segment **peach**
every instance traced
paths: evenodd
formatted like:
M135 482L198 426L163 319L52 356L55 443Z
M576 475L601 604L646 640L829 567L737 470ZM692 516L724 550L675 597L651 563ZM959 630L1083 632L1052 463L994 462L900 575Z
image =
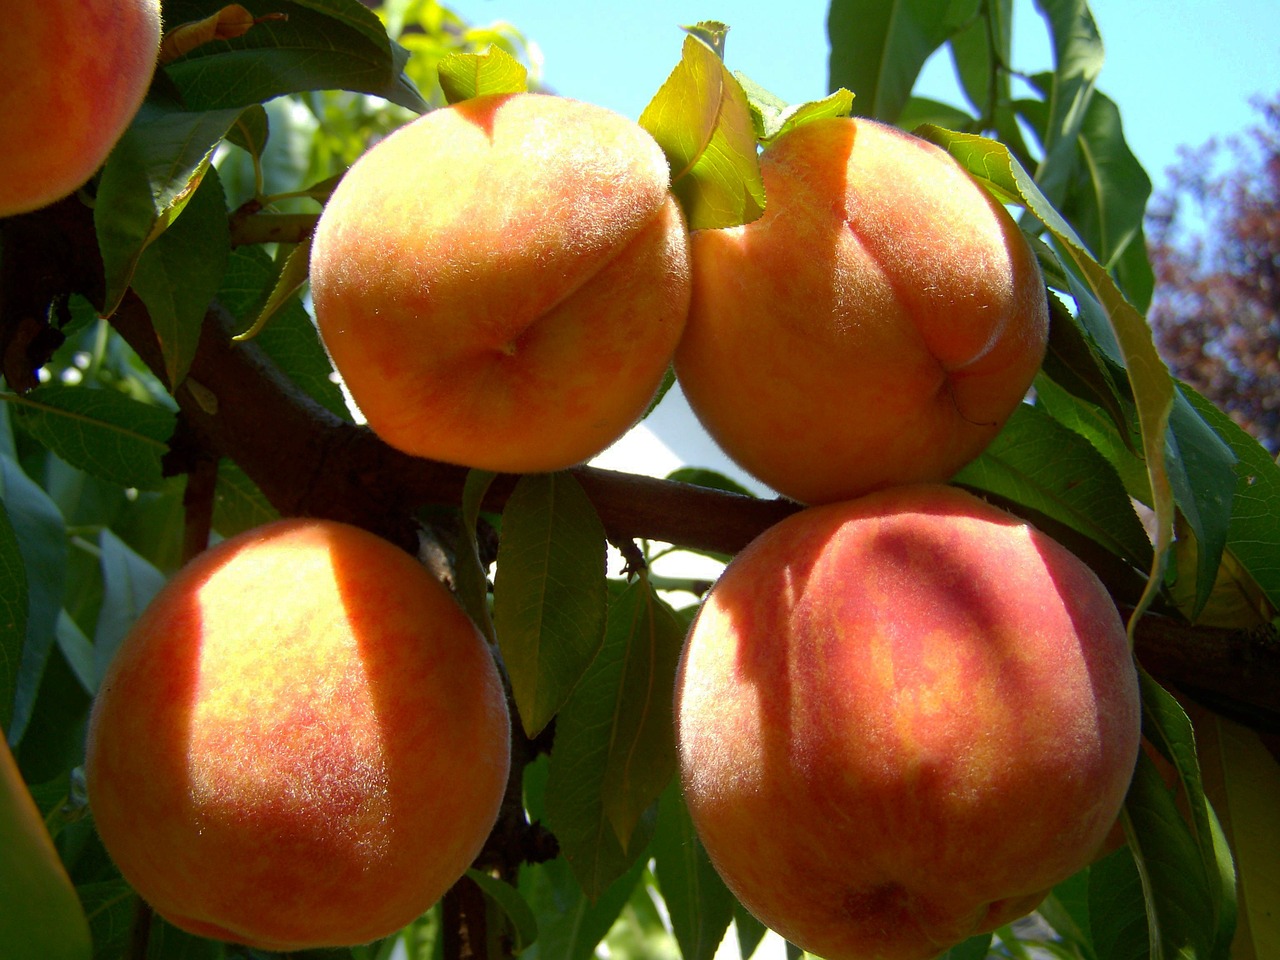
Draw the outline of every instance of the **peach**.
M899 483L945 481L986 447L1024 396L1044 357L1047 334L1046 294L1034 255L1010 215L945 152L918 138L864 119L832 118L804 125L779 138L761 157L768 204L761 219L739 228L696 231L692 238L693 293L686 333L676 353L676 372L689 403L713 439L744 469L785 496L807 503L831 502Z
M41 208L75 191L99 168L139 108L155 71L161 33L160 0L47 0L7 4L0 33L0 217Z
M1140 708L1136 672L1116 608L1090 569L1053 539L967 493L935 484L884 490L854 501L809 508L770 528L734 559L705 599L688 636L677 680L677 728L682 786L694 824L717 870L748 910L797 945L830 960L922 960L1032 910L1053 885L1088 864L1116 818L1132 774L1139 742Z
M316 321L334 363L371 428L390 444L412 455L510 473L554 471L589 458L608 446L643 414L667 369L684 324L690 289L686 227L669 189L669 168L660 147L639 125L604 108L544 94L488 95L424 115L373 147L348 171L326 206L315 235L310 265Z
M487 645L445 588L399 548L360 529L325 520L281 520L217 544L180 570L147 607L109 665L91 713L86 766L89 801L101 839L125 878L162 915L188 932L272 950L360 944L393 932L428 909L475 859L495 821L509 770L509 719L501 682Z

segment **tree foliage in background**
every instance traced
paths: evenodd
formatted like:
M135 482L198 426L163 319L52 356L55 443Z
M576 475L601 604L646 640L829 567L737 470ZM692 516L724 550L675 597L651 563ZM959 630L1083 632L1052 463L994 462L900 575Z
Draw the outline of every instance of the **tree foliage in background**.
M1175 372L1228 413L1274 455L1280 453L1280 94L1256 104L1260 119L1246 134L1223 145L1214 142L1198 149L1183 149L1179 163L1169 171L1171 184L1159 194L1148 217L1149 249L1158 284L1149 316L1159 348Z
M724 478L693 467L662 481L584 467L550 477L498 477L400 455L353 421L304 304L309 234L337 177L368 145L412 116L468 92L536 85L536 54L513 27L472 28L434 0L251 0L252 12L289 14L168 62L145 107L90 189L44 210L0 221L0 720L48 835L76 895L16 913L8 869L25 848L0 843L0 917L36 932L88 926L94 946L66 953L75 960L216 960L267 955L187 935L150 915L101 849L80 775L86 714L106 660L159 584L204 544L282 515L315 515L359 524L446 567L468 612L495 627L513 689L545 685L559 696L514 726L512 795L474 870L419 922L377 944L312 954L314 960L461 960L462 956L579 960L594 956L710 960L732 924L744 960L766 935L720 882L693 833L674 778L670 725L638 720L670 713L675 657L702 581L662 575L667 556L698 556L713 568L796 505L747 497ZM694 227L727 226L756 216L764 202L754 150L794 124L851 111L905 127L943 146L989 191L1019 212L1053 296L1052 342L1034 393L987 452L953 480L1043 527L1091 564L1129 619L1143 678L1144 735L1177 776L1171 791L1150 763L1140 763L1123 819L1128 844L1052 890L1036 922L973 939L951 957L1026 956L1030 945L1075 960L1261 958L1280 941L1276 907L1280 770L1261 736L1280 728L1280 468L1219 406L1167 372L1145 316L1154 280L1142 229L1150 181L1126 145L1117 106L1097 89L1103 47L1086 0L1019 0L1016 15L1042 17L1054 62L1015 70L1012 57L1013 0L832 0L829 17L831 95L789 106L730 68L733 47L686 37L674 71L640 119L673 161L674 189ZM947 105L912 94L920 67L938 49L952 57L966 100ZM165 0L166 23L194 21L217 11L221 0ZM537 648L586 651L573 659L506 654L524 636ZM21 821L0 803L0 840ZM602 569L606 540L627 562ZM580 608L587 597L590 617L545 615ZM493 45L507 54L457 61Z

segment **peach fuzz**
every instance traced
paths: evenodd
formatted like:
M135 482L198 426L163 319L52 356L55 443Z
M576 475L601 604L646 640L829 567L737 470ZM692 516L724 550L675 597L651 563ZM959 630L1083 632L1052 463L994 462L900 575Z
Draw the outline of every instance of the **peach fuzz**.
M744 469L783 495L807 503L832 502L898 483L945 481L989 444L1024 395L1044 357L1048 323L1046 295L1034 255L1009 214L944 151L918 138L864 119L832 118L796 127L763 152L761 163L767 198L765 215L744 227L694 232L691 242L693 296L686 332L676 356L676 372L689 403L712 437Z
M690 289L686 227L668 187L669 167L657 143L633 121L600 107L549 95L517 94L476 98L423 116L373 147L346 174L322 213L312 250L311 285L317 322L332 359L372 429L391 445L417 456L499 471L540 472L566 468L599 453L641 417L662 380L684 326Z
M1052 886L1089 863L1116 818L1131 778L1139 743L1140 709L1136 672L1117 611L1095 575L1065 548L1029 526L963 491L933 484L880 491L855 501L810 508L770 528L732 561L704 602L687 639L677 683L677 727L682 785L693 822L716 868L747 909L791 942L828 960L922 960L1032 910Z
M0 35L0 217L39 209L75 191L100 167L142 103L155 69L161 34L160 0L24 0L6 5Z
M391 933L426 911L473 862L495 822L509 770L509 719L502 686L489 649L449 592L409 555L361 529L319 520L282 520L217 544L177 572L145 610L109 665L91 714L86 767L88 796L100 837L125 878L162 916L189 932L275 951L360 944Z

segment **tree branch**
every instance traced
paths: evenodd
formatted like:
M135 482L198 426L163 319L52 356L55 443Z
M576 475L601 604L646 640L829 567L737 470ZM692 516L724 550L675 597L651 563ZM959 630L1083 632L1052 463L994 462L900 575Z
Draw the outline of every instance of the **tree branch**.
M215 304L208 314L188 379L175 392L184 420L200 446L235 460L282 514L322 516L363 526L413 551L417 544L414 511L430 504L459 505L467 471L461 467L414 458L389 447L368 430L335 417L285 378L255 344L231 342L232 318ZM685 484L580 466L572 471L586 490L613 541L643 538L726 554L733 554L766 528L800 508L782 500L760 500ZM1215 700L1215 707L1260 730L1280 730L1280 644L1274 631L1234 631L1192 627L1176 619L1149 614L1137 626L1137 654L1148 670L1162 681ZM44 322L49 303L77 291L90 296L101 289L100 269L82 251L97 249L91 216L73 197L39 218L34 216L0 221L4 253L0 292L0 341L21 323ZM164 371L151 323L142 302L130 294L112 322L152 371ZM500 511L516 480L504 475L492 484L484 506ZM44 311L39 311L21 281L24 276L43 298ZM33 351L22 350L21 363L43 362ZM19 355L17 344L9 341L9 362ZM49 249L63 250L67 256L49 256Z

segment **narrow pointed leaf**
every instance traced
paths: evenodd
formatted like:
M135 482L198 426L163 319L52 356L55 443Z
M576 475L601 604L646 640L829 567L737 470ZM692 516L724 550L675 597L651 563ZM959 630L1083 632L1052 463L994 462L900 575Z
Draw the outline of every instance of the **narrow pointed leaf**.
M1150 758L1141 750L1122 816L1126 834L1142 885L1147 912L1150 957L1154 960L1181 958L1211 958L1214 936L1215 912L1212 907L1215 892L1206 878L1194 838Z
M274 0L260 9L276 16L259 22L241 36L204 43L163 68L191 109L209 110L260 104L280 95L315 90L345 90L378 96L418 113L426 110L426 103L403 71L408 53L390 39L377 15L356 0ZM208 4L202 0L174 0L165 6L166 21L178 23L208 15Z
M618 670L599 691L612 702L609 740L602 787L604 811L621 843L626 844L645 810L658 798L674 776L676 765L673 731L673 695L677 665L686 627L666 603L661 600L643 576L628 586L609 608L606 639L601 658L610 647L622 653Z
M163 480L162 461L176 422L174 412L163 407L138 401L114 390L49 383L38 388L13 402L15 424L71 465L103 480L123 486L146 490L159 488Z
M526 67L495 43L484 54L452 53L442 58L438 65L439 82L447 102L452 104L483 95L522 93L528 88L528 73Z
M237 341L244 341L252 339L259 335L273 318L292 302L308 281L312 240L308 235L302 242L292 245L285 257L266 302L258 313L249 329L233 337Z
M1144 733L1175 765L1190 809L1195 843L1208 889L1205 904L1213 922L1206 924L1214 943L1229 945L1235 926L1237 913L1235 869L1231 853L1217 818L1206 796L1196 744L1196 736L1190 720L1178 702L1145 672L1140 671L1144 718Z
M495 630L488 602L489 586L488 575L481 562L476 530L484 497L496 476L493 472L472 469L466 477L461 505L464 541L458 548L456 564L456 592L460 602L472 620L491 643L495 642Z
M94 209L94 220L106 276L106 291L103 308L104 316L114 311L130 283L141 252L178 217L199 186L215 148L243 112L238 108L201 112L191 112L145 103L107 160L100 183Z
M1179 384L1180 392L1221 438L1228 443L1237 458L1235 486L1231 499L1231 511L1227 534L1227 547L1264 592L1272 607L1280 607L1280 467L1268 452L1224 413L1185 384Z
M1043 158L1034 176L1042 191L1056 207L1061 205L1079 160L1077 146L1104 57L1102 40L1086 0L1037 0L1036 4L1048 24L1054 48L1055 68L1048 115L1042 132Z
M329 411L344 419L352 418L339 385L332 378L333 368L310 316L297 297L283 301L271 322L265 325L254 341L290 379ZM246 328L261 306L280 285L281 269L261 247L241 247L232 251L218 299Z
M6 742L0 737L0 905L0 955L7 960L88 960L92 954L89 927L74 889Z
M109 529L104 529L99 537L104 594L94 634L95 667L100 680L124 637L150 601L164 584L165 578L155 567L133 550Z
M27 623L28 589L21 551L3 499L0 499L0 741L12 720L19 668Z
M854 109L861 115L893 123L906 103L921 69L930 56L961 24L960 9L974 4L957 4L950 0L833 0L829 8L827 26L830 48L828 90L846 88L858 97Z
M658 827L654 840L655 873L670 915L672 929L680 948L683 960L713 960L733 916L734 898L716 872L697 835L677 786L673 785L663 796L660 806Z
M146 306L159 342L169 387L172 393L183 382L196 352L205 315L223 280L230 252L230 240L225 199L216 170L210 166L184 209L183 215L142 251L132 276L132 287Z
M1024 404L1018 407L1004 429L979 458L956 474L955 482L1000 495L1026 505L1086 535L1111 552L1139 566L1150 567L1151 557L1150 541L1119 478L1090 443L1043 412Z
M262 104L255 104L246 108L227 132L226 141L241 148L252 156L260 158L266 149L270 134L268 114Z
M680 61L641 115L638 121L661 146L672 169L672 189L684 210L690 229L733 227L757 219L764 211L765 196L756 151L756 132L751 110L741 86L714 51L695 36L687 36Z
M559 715L547 786L547 814L564 853L586 891L594 895L629 867L648 836L637 830L645 813L671 781L675 770L672 712L675 672L684 631L683 624L642 578L627 586L610 605L604 645Z
M606 603L606 551L604 530L592 504L576 480L568 473L526 475L518 481L504 511L494 595L494 627L525 733L532 737L542 730L565 702L598 651L603 640Z
M13 745L20 741L30 722L36 698L49 656L54 644L56 627L67 579L67 545L66 524L57 506L43 489L28 477L11 457L0 454L0 493L21 554L27 589L27 621L16 678L7 738Z

